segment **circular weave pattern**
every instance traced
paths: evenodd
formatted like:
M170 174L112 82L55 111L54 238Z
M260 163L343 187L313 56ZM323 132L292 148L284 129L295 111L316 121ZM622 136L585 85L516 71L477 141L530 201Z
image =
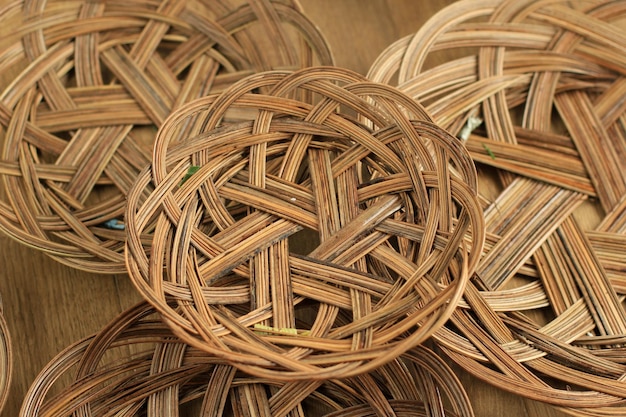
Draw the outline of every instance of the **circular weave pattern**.
M425 416L435 412L448 416L471 417L473 413L468 398L456 376L443 360L425 347L417 347L374 373L351 379L320 382L312 381L286 383L251 377L240 372L220 359L197 350L181 342L162 323L151 306L144 302L127 310L97 333L73 344L60 353L44 367L33 383L25 399L20 416L62 417L78 415L114 415L159 417L173 412L188 416L219 417L224 415L275 416L296 415L363 416L388 414L391 409L400 415Z
M484 239L483 220L476 194L476 172L461 142L434 124L421 106L393 88L370 82L351 71L328 67L316 67L295 72L285 71L264 72L244 79L222 93L188 103L171 114L157 134L152 166L140 176L128 197L127 228L127 264L131 279L142 295L157 308L176 335L189 344L227 360L251 374L276 380L319 379L351 376L374 369L426 339L446 321L455 306L480 255ZM146 196L149 185L155 189Z
M0 207L0 229L24 244L44 251L64 264L95 273L125 273L123 253L125 196L140 171L149 162L154 135L171 110L192 99L220 90L252 72L277 68L301 68L317 63L331 65L332 58L324 40L313 24L289 1L254 0L232 4L228 1L59 1L25 0L21 9L16 1L4 10L2 24L16 29L4 37L0 54L0 69L13 80L0 95L0 124L5 130L0 165L0 177L4 191Z
M400 40L382 53L367 75L374 81L396 84L404 92L425 105L437 123L462 138L485 179L495 172L497 192L484 198L487 241L484 254L449 327L439 330L434 337L451 357L474 375L520 395L569 408L565 412L576 415L623 415L626 396L624 353L626 342L626 312L623 301L626 290L624 249L626 245L626 133L625 32L626 1L570 1L464 0L442 10L413 35ZM430 67L432 57L447 57L444 63Z

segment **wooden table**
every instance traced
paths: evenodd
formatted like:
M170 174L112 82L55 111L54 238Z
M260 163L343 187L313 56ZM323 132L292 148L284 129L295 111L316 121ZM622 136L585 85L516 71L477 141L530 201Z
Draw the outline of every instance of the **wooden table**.
M2 250L2 264L0 268L0 290L14 348L14 369L10 395L2 416L16 416L25 392L42 367L61 350L73 342L98 330L120 312L140 299L125 275L101 276L80 272L63 266L37 251L23 246L4 236L0 236L0 246ZM370 66L383 49L401 37L415 32L425 20L453 0L300 0L304 9L325 35L334 53L337 65L365 74ZM509 417L536 416L565 416L549 406L521 398L480 382L458 370L471 399L477 416L483 417L505 415Z

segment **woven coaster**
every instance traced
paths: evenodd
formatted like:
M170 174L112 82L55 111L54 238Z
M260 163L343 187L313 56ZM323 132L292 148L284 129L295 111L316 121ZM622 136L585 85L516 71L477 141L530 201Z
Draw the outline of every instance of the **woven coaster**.
M0 96L0 124L4 129L0 167L3 194L0 203L0 229L18 241L43 251L64 264L94 273L124 273L124 212L126 195L141 169L149 162L155 133L173 109L192 99L220 90L246 75L262 70L307 67L315 63L331 65L332 58L325 41L312 23L289 1L253 0L235 5L225 1L200 2L192 1L48 1L26 0L22 6L12 2L3 12L3 26L16 28L1 41L0 69L7 81Z
M364 416L387 415L425 416L442 411L448 416L472 417L473 413L466 394L453 372L439 357L425 347L417 347L371 374L356 378L330 381L278 382L245 375L223 361L184 344L165 327L150 305L142 303L124 312L98 333L68 347L47 364L33 383L24 401L20 416L111 415L158 417L171 412L205 417L229 415L238 416Z
M400 40L383 52L368 73L372 80L397 85L399 89L424 104L437 123L459 137L479 165L479 182L490 181L491 196L483 197L487 236L485 252L449 325L434 336L452 358L475 376L520 395L569 408L565 411L577 415L618 415L626 397L624 349L626 341L626 314L623 301L626 290L626 210L626 87L625 32L626 1L459 1L434 16L417 33ZM443 63L433 66L431 59L436 56Z
M127 230L127 256L129 275L141 294L160 311L175 334L187 343L228 360L244 371L277 380L322 379L351 376L372 370L425 340L449 318L481 253L484 239L482 214L477 197L475 168L460 142L433 123L420 105L391 87L369 82L357 73L330 67L317 67L294 72L265 72L246 78L220 94L198 99L173 112L157 134L153 164L139 178L128 197ZM155 188L146 196L148 186Z

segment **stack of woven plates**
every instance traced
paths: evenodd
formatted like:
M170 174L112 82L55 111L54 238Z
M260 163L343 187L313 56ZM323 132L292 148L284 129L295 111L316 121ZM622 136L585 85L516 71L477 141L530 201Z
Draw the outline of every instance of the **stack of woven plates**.
M9 4L0 15L18 28L0 42L0 72L11 80L0 94L1 156L0 231L72 268L99 273L126 274L144 301L121 314L99 332L66 348L41 371L24 398L21 416L161 416L165 415L302 416L474 416L470 399L449 364L521 396L554 405L575 416L619 415L626 397L626 311L623 304L626 291L626 112L625 1L461 0L442 10L411 36L399 40L383 51L366 76L336 66L324 38L294 0L212 1L58 1L26 0ZM0 346L0 406L10 377L11 349L6 336Z

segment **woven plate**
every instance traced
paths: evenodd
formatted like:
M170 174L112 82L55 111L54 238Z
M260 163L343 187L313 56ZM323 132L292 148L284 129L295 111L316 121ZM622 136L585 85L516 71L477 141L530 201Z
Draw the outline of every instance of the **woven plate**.
M467 397L455 375L436 354L423 347L417 347L373 374L353 379L328 382L305 382L281 383L247 376L213 356L208 355L182 343L161 322L147 303L142 303L123 313L98 333L70 346L58 355L43 369L30 388L21 411L20 416L59 417L82 415L113 415L158 417L172 414L211 416L231 415L236 416L371 416L388 414L392 410L399 415L414 416L439 415L471 417L473 413Z
M24 244L44 251L59 261L76 268L97 273L124 273L124 218L125 196L139 172L149 161L154 135L171 110L192 99L221 89L251 72L276 68L296 68L309 66L313 63L332 64L332 58L324 40L311 22L289 1L254 0L236 5L226 1L199 2L193 1L52 1L26 0L12 3L3 10L2 26L15 29L4 37L0 54L0 70L9 80L0 96L0 124L5 129L0 166L0 177L5 194L0 204L0 229Z
M626 293L626 235L626 92L624 51L626 47L626 1L504 1L461 1L441 11L415 34L390 45L368 72L372 80L393 84L426 106L437 123L465 140L473 159L480 164L484 179L497 177L490 190L500 187L500 191L484 198L488 241L460 308L452 317L451 324L434 336L454 360L478 377L523 396L571 408L565 411L578 415L623 415L624 409L611 408L626 402L626 376L626 314L623 300ZM429 68L430 56L448 57L444 64Z
M476 174L468 154L456 139L432 123L422 107L392 88L370 82L348 70L324 67L292 72L267 72L248 77L220 94L190 102L173 113L158 132L151 169L143 173L129 194L127 220L127 261L132 281L146 299L162 313L176 335L189 344L226 359L253 375L281 380L341 378L372 370L426 339L448 319L479 257L484 239L482 217L476 194ZM149 184L155 189L145 196Z

